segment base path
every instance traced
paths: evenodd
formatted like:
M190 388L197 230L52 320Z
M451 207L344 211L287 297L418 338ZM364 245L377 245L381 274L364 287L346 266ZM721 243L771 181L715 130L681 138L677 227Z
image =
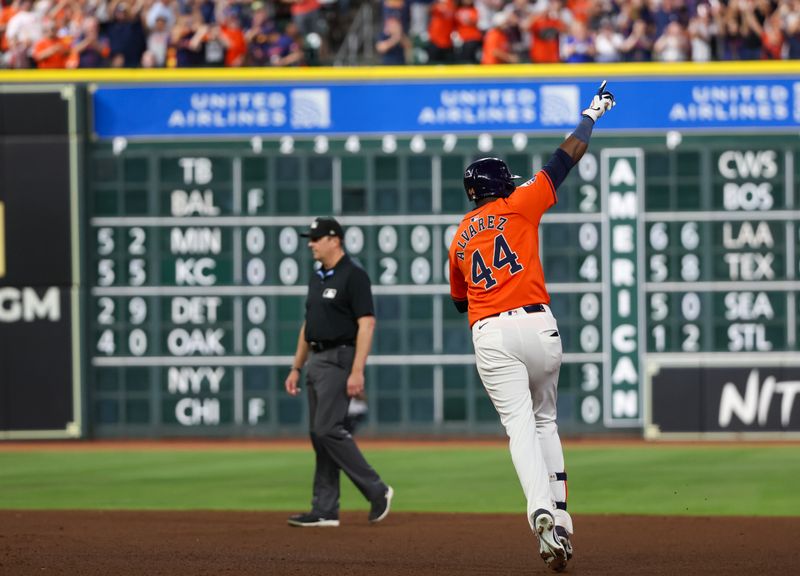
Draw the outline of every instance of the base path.
M287 513L239 512L26 511L4 510L0 512L0 575L185 575L357 575L509 575L552 574L540 559L534 537L521 515L428 514L393 513L380 525L369 526L364 512L342 514L340 528L290 528L286 523ZM795 573L800 565L800 518L742 518L587 516L576 516L575 556L566 573L590 575L648 574L652 575L738 575Z

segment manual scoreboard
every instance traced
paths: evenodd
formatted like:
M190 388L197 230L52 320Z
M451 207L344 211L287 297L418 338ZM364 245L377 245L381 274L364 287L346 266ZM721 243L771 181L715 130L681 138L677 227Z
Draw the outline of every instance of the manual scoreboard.
M87 336L90 413L97 435L268 435L301 433L306 427L305 401L282 392L304 313L305 289L314 265L301 234L315 216L335 215L346 229L345 249L364 266L372 278L378 323L366 379L371 408L369 430L386 434L499 431L498 420L476 374L468 322L450 303L446 251L463 213L470 209L462 187L463 168L475 157L496 156L506 159L513 171L526 177L538 170L558 144L559 138L489 133L480 135L203 139L173 141L109 139L90 145L87 167L87 265L90 287ZM588 153L559 190L559 203L544 217L540 232L542 260L565 351L559 391L560 427L566 434L644 426L647 373L653 362L722 359L767 353L788 359L797 355L799 226L796 137L641 136L605 137L596 133Z

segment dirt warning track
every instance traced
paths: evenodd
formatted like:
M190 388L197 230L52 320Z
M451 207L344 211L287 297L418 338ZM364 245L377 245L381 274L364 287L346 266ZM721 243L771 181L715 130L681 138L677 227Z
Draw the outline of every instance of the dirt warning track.
M292 528L286 525L287 513L264 512L0 511L0 574L7 575L233 575L419 575L552 574L538 556L534 538L522 515L392 513L383 524L370 526L364 512L342 514L340 528ZM639 574L658 575L712 575L791 574L800 566L800 518L749 518L576 516L575 557L566 572L570 574L599 575Z

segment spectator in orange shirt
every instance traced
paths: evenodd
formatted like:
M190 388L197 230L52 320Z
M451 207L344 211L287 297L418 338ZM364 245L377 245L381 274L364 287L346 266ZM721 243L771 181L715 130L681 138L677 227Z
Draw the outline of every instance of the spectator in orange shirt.
M17 11L17 0L5 6L5 0L0 0L0 66L2 63L2 52L5 52L8 48L8 43L5 34L8 22Z
M560 35L566 31L566 25L561 16L561 0L549 0L545 11L532 19L530 26L531 39L530 58L533 63L560 63Z
M225 57L225 67L239 67L243 66L247 52L247 42L242 28L241 21L235 11L229 8L225 12L224 19L221 28L222 35L228 40L228 48Z
M428 26L429 41L428 50L429 62L433 64L440 63L451 63L453 60L454 52L452 34L455 29L455 7L454 0L437 0L431 5L429 27Z
M782 59L783 55L784 33L783 35L781 15L777 11L764 21L762 37L762 59Z
M478 52L481 46L483 38L483 33L478 27L479 14L474 4L474 0L461 0L455 14L455 18L456 34L461 41L461 45L458 52L458 62L473 64L478 63Z
M58 37L55 23L51 20L48 20L43 23L43 36L34 46L32 54L33 59L36 63L37 68L44 69L65 69L70 50L69 43Z
M594 0L566 0L567 7L573 15L575 20L588 24L591 18L599 7L599 3Z
M482 64L500 64L515 63L519 62L519 57L512 51L509 36L509 30L517 25L516 16L510 12L497 12L493 18L493 27L488 30L484 36L483 47Z

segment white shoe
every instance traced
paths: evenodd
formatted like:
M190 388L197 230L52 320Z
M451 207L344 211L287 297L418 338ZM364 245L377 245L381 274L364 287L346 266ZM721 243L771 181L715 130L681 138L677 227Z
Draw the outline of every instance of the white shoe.
M546 564L554 571L559 572L563 570L567 565L568 555L564 546L554 532L555 524L554 519L551 513L544 509L540 509L535 512L533 524L537 534L539 542L539 549L540 555Z
M555 529L556 537L564 547L567 555L567 561L571 560L573 553L573 549L570 537L567 529L561 526L556 526Z

